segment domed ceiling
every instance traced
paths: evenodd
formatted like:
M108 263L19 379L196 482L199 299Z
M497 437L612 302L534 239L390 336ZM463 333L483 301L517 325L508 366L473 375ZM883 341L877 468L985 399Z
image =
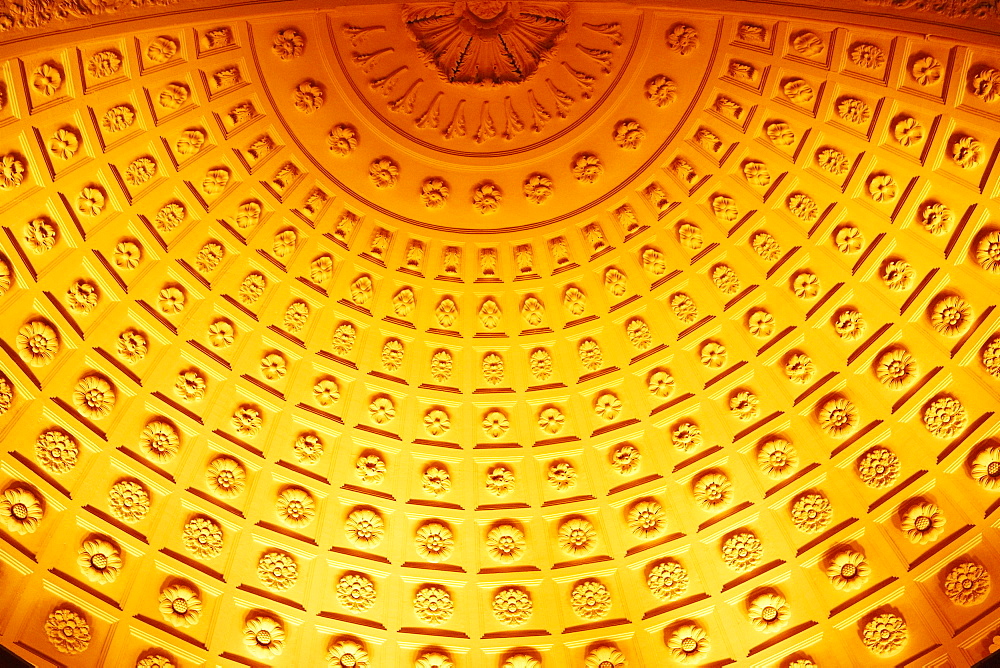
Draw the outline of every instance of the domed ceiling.
M377 4L31 0L0 9L0 640L10 652L40 666L310 666L407 668L649 668L679 664L761 666L969 666L1000 645L1000 417L997 412L1000 377L1000 13L995 2L596 3L478 1Z

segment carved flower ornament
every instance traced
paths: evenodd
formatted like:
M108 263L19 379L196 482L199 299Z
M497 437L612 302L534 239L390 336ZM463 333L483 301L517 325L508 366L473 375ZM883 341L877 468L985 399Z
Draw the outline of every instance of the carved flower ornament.
M672 600L677 598L687 591L689 580L688 571L679 563L672 560L665 560L654 566L647 576L647 585L654 596L663 600Z
M280 622L273 618L265 616L259 616L247 620L243 629L243 636L244 644L253 655L262 660L270 660L280 655L283 651L285 640L285 635L283 627Z
M64 473L73 469L78 461L80 449L76 441L69 435L58 429L50 429L40 433L35 442L35 458L45 469L52 473Z
M47 616L44 626L46 636L50 643L61 653L71 655L81 653L87 649L91 641L91 631L86 619L67 608L58 608Z
M526 548L526 542L524 533L516 527L510 524L501 524L490 530L487 535L486 543L488 554L493 560L503 564L511 563L520 559Z
M346 574L337 583L336 590L339 603L344 607L351 610L362 611L369 609L375 602L376 593L374 584L367 576L359 574Z
M34 533L44 515L43 507L39 499L30 490L14 486L4 491L0 497L0 521L7 531L23 535Z
M518 84L530 78L551 55L567 26L569 8L566 3L528 3L481 0L471 1L418 3L403 6L403 18L411 37L428 64L436 68L443 79L451 83L484 87Z
M327 665L333 668L369 668L369 657L365 647L352 639L348 639L337 642L330 647L327 653Z

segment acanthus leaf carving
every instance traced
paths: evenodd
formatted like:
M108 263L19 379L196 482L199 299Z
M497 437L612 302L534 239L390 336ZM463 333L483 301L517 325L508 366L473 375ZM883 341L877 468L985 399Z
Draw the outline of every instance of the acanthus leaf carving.
M437 69L443 80L455 84L485 87L518 84L530 78L542 63L548 60L566 29L571 7L567 3L545 2L535 3L530 11L517 3L490 2L459 4L453 7L430 3L416 3L403 6L403 19L408 31L429 64Z

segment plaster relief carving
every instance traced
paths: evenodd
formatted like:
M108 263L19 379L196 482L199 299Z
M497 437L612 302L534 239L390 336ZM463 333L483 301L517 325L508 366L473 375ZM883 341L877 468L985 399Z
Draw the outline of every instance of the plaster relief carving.
M688 55L697 48L699 43L697 31L693 27L686 25L678 24L669 31L666 36L666 44L669 49L682 55Z
M886 57L884 51L876 45L868 43L855 43L850 47L849 56L853 63L861 68L873 70L882 68L886 62Z
M82 653L88 648L92 639L91 630L85 618L67 608L57 608L47 616L44 627L46 637L53 646L61 653L71 655Z
M846 121L856 125L860 125L866 123L871 119L872 113L871 109L868 104L863 101L856 98L843 98L838 103L837 108L837 112L840 117Z
M142 521L149 512L151 503L148 492L142 484L135 480L125 479L114 484L109 491L107 504L113 517L129 524L134 524Z
M819 209L815 201L812 197L804 193L795 193L788 198L787 203L789 209L794 216L806 223L813 223L819 218Z
M615 142L620 148L632 150L638 149L640 145L646 136L646 132L635 120L623 120L616 125L614 131L614 138Z
M150 459L160 462L166 462L172 459L179 450L179 438L175 426L164 420L154 420L145 426L139 437L140 450Z
M543 409L539 414L537 421L540 430L550 434L558 434L562 429L565 422L565 416L558 408L552 407Z
M764 633L775 633L787 626L789 618L791 614L790 607L783 596L775 593L764 593L748 601L748 617L754 629Z
M439 652L427 652L420 655L414 664L414 668L454 668L454 664L448 656Z
M44 321L36 320L27 323L21 327L15 340L16 347L21 358L33 367L42 367L50 363L54 358L59 349L59 338L55 330Z
M583 183L590 184L594 183L604 172L604 167L597 155L584 153L577 157L571 165L571 170L574 178Z
M324 92L322 87L314 81L306 80L299 84L295 89L292 94L293 103L296 109L306 115L310 115L316 112L323 106L324 100Z
M957 398L946 395L939 395L924 408L923 415L923 421L926 428L933 436L944 439L952 438L960 434L965 428L968 422L967 412L964 406Z
M381 158L373 161L370 166L369 173L369 177L371 181L376 188L390 188L395 186L398 180L399 168L397 164L390 158Z
M98 375L84 376L77 384L72 395L73 404L80 413L91 420L100 420L108 416L116 403L116 394L110 382Z
M59 474L69 472L75 467L79 457L79 445L73 437L58 429L51 429L41 432L35 442L35 458L38 463L51 473Z
M336 586L336 590L338 601L343 607L356 612L362 612L369 609L375 604L376 592L374 584L370 578L361 574L347 574L340 578Z
M943 586L945 593L956 605L965 606L971 606L983 602L991 591L991 580L990 573L982 566L973 562L965 562L957 565L948 572Z
M821 168L835 176L843 176L848 172L851 163L845 154L838 150L834 149L823 149L817 153L817 162Z
M574 518L563 521L558 530L558 544L565 554L578 558L590 554L596 548L597 536L592 524L584 518Z
M277 619L267 616L256 616L247 620L243 628L243 639L244 645L255 658L267 661L280 656L283 651L285 642L285 635L283 627Z
M352 126L341 124L333 127L330 131L327 137L327 142L329 150L335 155L341 157L347 157L355 151L359 142L356 131Z
M576 585L571 592L570 599L572 607L579 617L590 620L597 620L605 618L610 611L612 603L610 593L605 585L595 580L587 580Z
M473 194L473 207L481 214L486 214L495 213L499 208L503 196L499 187L491 181L478 185Z
M727 72L729 76L738 81L751 83L757 80L758 75L758 71L752 64L736 60L730 60Z
M53 155L62 160L68 160L74 156L78 151L80 147L80 138L76 130L69 128L63 128L56 131L51 137L48 142L48 149Z
M385 396L375 397L369 406L369 418L375 424L386 424L395 418L396 412L395 405L389 397Z
M323 443L318 435L306 433L298 436L293 445L293 449L295 456L297 462L306 465L313 465L317 463L322 456L324 449Z
M996 138L987 121L1000 97L989 50L960 22L939 30L913 12L906 19L950 38L916 46L871 18L905 11L972 11L968 0L941 7L887 0L879 11L854 13L847 32L810 20L792 5L784 22L760 15L670 17L633 4L605 18L598 7L488 3L365 6L363 26L348 25L332 4L302 23L213 4L184 28L164 28L170 13L112 0L67 24L47 0L0 8L0 31L33 16L50 23L45 35L9 34L10 65L0 78L0 206L11 243L0 263L7 356L0 385L0 430L10 436L3 463L22 504L0 504L0 527L27 557L2 573L14 588L57 570L74 576L25 629L42 637L46 616L96 593L117 601L135 573L186 571L128 600L127 609L168 629L157 594L183 584L202 601L203 617L163 648L151 637L128 646L121 662L151 668L181 665L187 639L213 654L277 665L302 659L311 610L386 627L374 641L326 630L310 651L319 662L362 668L386 661L427 668L483 663L493 668L538 668L551 662L617 668L652 660L719 663L753 655L786 668L816 668L832 656L894 650L895 621L863 632L878 615L906 616L913 646L980 659L995 563L977 547L937 562L953 531L974 540L987 524L950 504L941 484L989 507L1000 488L1000 454L983 427L990 393L967 390L1000 377L1000 346L988 287L1000 267L1000 233L987 218ZM882 578L897 553L926 568L928 600L950 615L969 612L971 644L911 617L912 596L864 611L836 648L826 640L792 652L784 641ZM707 618L660 620L662 634L626 639L606 624L654 620L718 592L715 569L741 591L724 641ZM89 638L80 660L106 655L120 611L107 607L59 622L54 644ZM804 550L812 554L801 576L830 595L801 598L747 582ZM275 601L276 609L219 619L235 643L223 648L206 624L241 585ZM717 531L700 564L680 563L691 533L676 523L701 507ZM880 503L888 542L831 534ZM310 554L331 537L337 567L323 592ZM560 655L527 637L543 631L587 635ZM76 519L95 513L109 531L64 536ZM925 469L937 485L882 499ZM746 509L773 496L779 522L773 527ZM87 377L106 381L114 401L100 387L75 402L76 384ZM423 60L406 31L419 31L441 60ZM576 571L549 587L544 571L555 559ZM665 460L686 489L661 496ZM506 47L527 57L532 73L502 59ZM37 530L20 535L10 521L33 518ZM836 466L815 457L817 448L841 452ZM957 125L937 122L948 105L958 107ZM70 545L65 564L42 541ZM556 630L546 621L560 609L572 612ZM65 32L79 44L44 47ZM404 626L411 637L400 651L393 638ZM690 83L710 82L692 104ZM922 435L900 441L900 423ZM911 93L885 104L898 84ZM409 29L400 13L421 12ZM541 568L539 579L512 572Z
M435 409L425 413L424 421L425 431L431 436L441 436L451 429L451 423L448 414L443 410L439 409Z
M432 466L426 469L422 477L422 486L424 491L431 496L438 497L442 496L450 491L452 485L450 473L444 468Z
M825 432L833 436L842 436L851 432L858 426L859 416L856 406L849 399L838 397L826 401L822 406L818 414L819 425Z
M858 228L852 225L845 225L838 229L835 238L836 245L839 251L845 254L852 255L860 252L864 245L864 236Z
M787 441L780 439L773 439L761 444L757 454L757 464L763 474L773 479L782 479L788 477L798 466L798 457L796 449Z
M454 603L448 591L442 587L432 586L424 586L417 591L413 601L413 607L416 617L426 624L437 626L447 623L454 613Z
M205 133L200 130L194 129L184 131L174 144L176 152L180 155L191 155L197 152L204 146L206 139Z
M529 366L532 376L539 381L544 381L550 379L552 372L552 358L550 353L544 349L536 349L531 354L529 362Z
M62 70L59 66L52 62L40 65L33 70L31 74L30 81L31 87L37 92L45 97L49 97L55 94L62 87L64 80Z
M813 101L815 94L813 87L803 79L793 79L784 85L783 90L786 97L791 101L796 104L804 106Z
M495 301L491 299L487 299L482 305L478 313L480 321L483 327L488 330L496 329L499 324L500 320L502 314L500 308Z
M820 36L810 31L803 31L796 34L792 40L792 46L795 51L801 55L807 57L817 56L825 50L825 44Z
M693 624L679 626L669 637L667 641L667 647L672 658L679 663L698 663L711 648L710 640L706 632L700 626Z
M285 525L294 529L300 529L310 525L316 513L314 500L311 494L301 488L291 487L281 492L277 497L275 508L277 516Z
M421 557L430 562L435 563L448 560L454 550L455 544L452 531L444 525L438 522L429 522L424 524L417 530L415 538L416 550Z
M647 81L645 88L645 97L657 107L664 107L675 101L678 95L676 82L663 75L658 75Z
M434 66L443 80L455 84L483 87L518 84L531 78L538 68L550 58L565 30L570 14L570 6L565 3L537 3L530 8L523 8L516 3L495 2L445 6L432 3L417 3L404 6L402 18L412 38L429 64Z
M204 399L206 392L206 383L204 377L194 370L191 370L180 373L175 381L174 392L182 401L189 402L196 402Z
M363 645L354 640L342 640L331 645L327 652L326 658L327 664L331 668L369 668L369 656Z
M448 381L451 377L453 369L453 357L446 349L435 352L431 359L431 375L434 380L439 383Z
M851 591L861 588L869 579L872 569L868 563L864 554L851 550L842 550L833 556L827 569L827 576L836 590Z
M647 585L653 595L662 600L668 601L677 599L685 593L689 586L689 575L686 569L677 561L665 560L654 566L647 576Z
M350 285L350 294L352 302L362 307L371 300L373 295L373 286L371 278L367 275L361 275Z
M985 147L982 142L975 138L970 136L965 136L952 143L951 148L952 157L959 167L969 170L979 167L984 159L985 151Z
M696 503L703 511L714 512L731 504L733 496L732 484L727 476L717 473L711 473L699 477L695 482L692 493Z
M280 60L287 61L299 57L303 54L305 47L305 40L301 33L295 29L290 28L278 32L273 41L272 46L272 51Z
M183 528L183 542L186 549L199 558L210 559L220 555L223 545L223 533L220 526L212 520L202 517L195 517L188 521Z
M883 268L881 275L882 280L890 290L899 291L907 291L911 286L916 274L914 270L910 264L903 260L895 260L886 263Z
M85 279L80 279L72 284L66 292L66 304L71 311L80 315L90 315L94 310L100 300L100 294L97 290L97 286Z
M745 422L755 419L759 416L759 398L753 393L744 391L734 393L730 398L729 405L731 414L738 419Z
M433 209L437 209L443 207L447 202L449 195L449 189L445 181L439 178L431 178L424 181L421 187L421 201L426 208Z
M439 325L446 328L451 327L454 323L458 313L458 309L453 300L444 297L438 304L436 308L436 317Z
M0 497L0 518L7 531L21 535L27 535L35 532L44 516L44 510L41 499L28 489L11 485Z
M701 128L696 132L694 140L706 150L712 153L717 153L723 149L723 142L721 138L712 131L705 128Z
M916 376L917 366L915 359L905 348L896 348L886 353L879 358L875 371L876 378L882 383L891 389L898 390L910 384Z
M925 133L923 126L920 122L911 117L905 117L896 123L893 129L893 134L896 139L902 146L906 147L919 145L923 140Z
M639 471L642 459L640 451L634 446L630 444L623 444L616 448L611 454L611 467L618 473L623 476L631 475Z
M832 520L833 514L833 507L830 501L820 493L808 493L799 496L792 505L791 512L792 523L800 531L807 533L819 533L828 527Z
M124 179L127 184L134 187L143 185L149 181L157 172L157 165L155 161L148 157L140 157L131 162L126 168L124 174Z
M78 212L85 216L94 217L98 216L104 210L106 202L106 196L103 190L95 185L91 187L84 187L81 191L76 200L76 208Z
M123 561L118 547L107 540L99 538L93 539L84 541L78 551L78 565L81 571L88 580L101 584L110 584L116 580L123 565Z
M988 68L978 71L973 78L973 90L974 94L985 102L991 104L1000 101L1000 71L992 68Z
M940 334L947 337L956 337L964 333L969 327L974 314L970 304L965 300L957 296L940 296L932 305L930 315L932 327Z
M528 621L532 614L533 606L530 596L520 588L503 588L495 594L492 601L492 611L497 620L503 624L511 627L523 625Z
M883 488L894 484L898 479L901 466L898 458L890 449L883 447L876 447L867 451L857 463L858 474L863 483L873 488Z
M24 181L26 170L25 164L13 154L7 154L0 158L0 190L11 190L21 185Z
M893 614L880 614L868 621L864 627L862 636L865 646L874 654L881 656L890 656L899 652L906 643L908 636L908 629L903 618Z
M172 110L177 109L186 103L190 96L190 89L184 84L175 83L168 84L161 89L156 98L159 106L167 110Z
M568 462L552 462L547 471L547 481L553 488L560 491L574 488L577 483L577 473L575 468Z
M788 123L780 122L775 122L766 126L766 134L772 142L779 146L790 146L796 142L796 134Z
M869 181L868 188L873 200L879 203L883 202L890 203L896 199L898 191L898 187L894 178L889 175L882 174L874 177Z
M387 471L387 466L384 460L378 454L370 454L359 457L355 464L355 473L358 479L365 484L374 485L379 485L383 483L385 479Z
M244 404L237 408L230 421L231 426L239 436L250 439L254 438L259 434L263 427L263 418L260 411L257 407L248 404Z
M936 84L942 77L944 70L943 65L935 58L929 56L916 60L911 67L911 74L916 82L921 86L931 86Z

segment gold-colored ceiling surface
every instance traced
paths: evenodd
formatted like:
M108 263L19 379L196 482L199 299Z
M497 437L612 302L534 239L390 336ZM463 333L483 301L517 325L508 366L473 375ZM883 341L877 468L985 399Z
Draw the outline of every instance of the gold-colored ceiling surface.
M862 11L838 23L800 8L803 18L600 3L466 2L270 10L265 6L180 12L33 41L24 28L42 24L36 0L0 15L0 29L27 37L0 45L0 641L40 666L290 666L460 668L662 667L680 663L777 667L902 665L967 666L996 649L1000 611L1000 414L1000 58L995 33L969 31L965 42L890 30Z

